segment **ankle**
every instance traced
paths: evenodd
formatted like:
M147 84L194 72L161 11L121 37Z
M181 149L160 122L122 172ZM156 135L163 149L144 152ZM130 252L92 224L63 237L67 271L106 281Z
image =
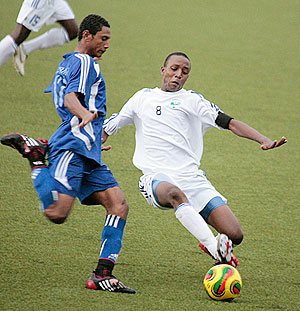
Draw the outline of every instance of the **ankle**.
M35 167L39 167L43 166L43 167L47 166L46 163L45 154L43 150L39 148L37 148L30 152L30 153L27 158L28 158L29 162L30 165L33 170Z
M112 274L113 269L115 264L111 260L105 259L99 259L97 267L95 271L94 272L96 275L102 277L111 276Z

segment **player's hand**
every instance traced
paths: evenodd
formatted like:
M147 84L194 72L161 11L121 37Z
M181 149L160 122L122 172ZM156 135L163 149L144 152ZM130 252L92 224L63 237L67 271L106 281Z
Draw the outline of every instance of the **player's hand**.
M280 146L286 143L287 143L287 139L284 137L282 137L279 141L275 140L275 141L270 140L266 142L263 142L261 145L261 149L263 150L267 150L275 148Z
M81 118L82 120L80 124L77 126L80 128L84 127L85 125L94 120L98 117L98 113L97 111L93 112L87 111L87 113Z
M111 145L106 146L102 145L101 146L101 150L103 151L107 151L111 149L112 148Z
M111 149L112 148L111 145L105 146L103 145L106 141L109 136L102 127L102 133L101 144L102 142L101 150L103 151L107 151Z

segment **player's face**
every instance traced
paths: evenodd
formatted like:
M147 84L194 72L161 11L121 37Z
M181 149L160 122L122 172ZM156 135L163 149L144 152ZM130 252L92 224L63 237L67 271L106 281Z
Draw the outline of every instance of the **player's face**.
M167 62L166 66L161 67L161 73L163 77L161 90L162 89L163 91L174 92L178 91L181 89L188 78L191 67L190 61L186 58L182 56L178 55L172 55Z
M90 39L87 45L88 53L86 53L93 57L100 59L101 57L109 47L109 39L111 38L110 29L109 27L103 26L101 31L97 32L93 37L90 33Z

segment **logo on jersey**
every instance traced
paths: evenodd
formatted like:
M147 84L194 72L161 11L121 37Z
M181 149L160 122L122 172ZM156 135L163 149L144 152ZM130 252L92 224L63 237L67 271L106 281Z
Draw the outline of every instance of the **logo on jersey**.
M177 108L181 103L179 100L173 100L170 104L173 109Z

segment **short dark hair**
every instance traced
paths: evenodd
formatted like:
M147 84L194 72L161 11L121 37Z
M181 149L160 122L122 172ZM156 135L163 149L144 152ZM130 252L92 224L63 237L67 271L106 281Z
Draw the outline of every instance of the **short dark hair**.
M82 38L83 31L88 30L92 35L96 35L97 32L101 31L103 26L109 27L110 29L110 26L107 20L101 16L99 15L93 14L89 14L91 15L86 16L82 21L79 28L78 40L79 42Z
M164 62L164 65L163 66L165 67L167 63L171 56L175 55L179 56L183 56L184 57L190 61L189 57L184 53L182 52L174 52L170 54L166 57L166 58Z

